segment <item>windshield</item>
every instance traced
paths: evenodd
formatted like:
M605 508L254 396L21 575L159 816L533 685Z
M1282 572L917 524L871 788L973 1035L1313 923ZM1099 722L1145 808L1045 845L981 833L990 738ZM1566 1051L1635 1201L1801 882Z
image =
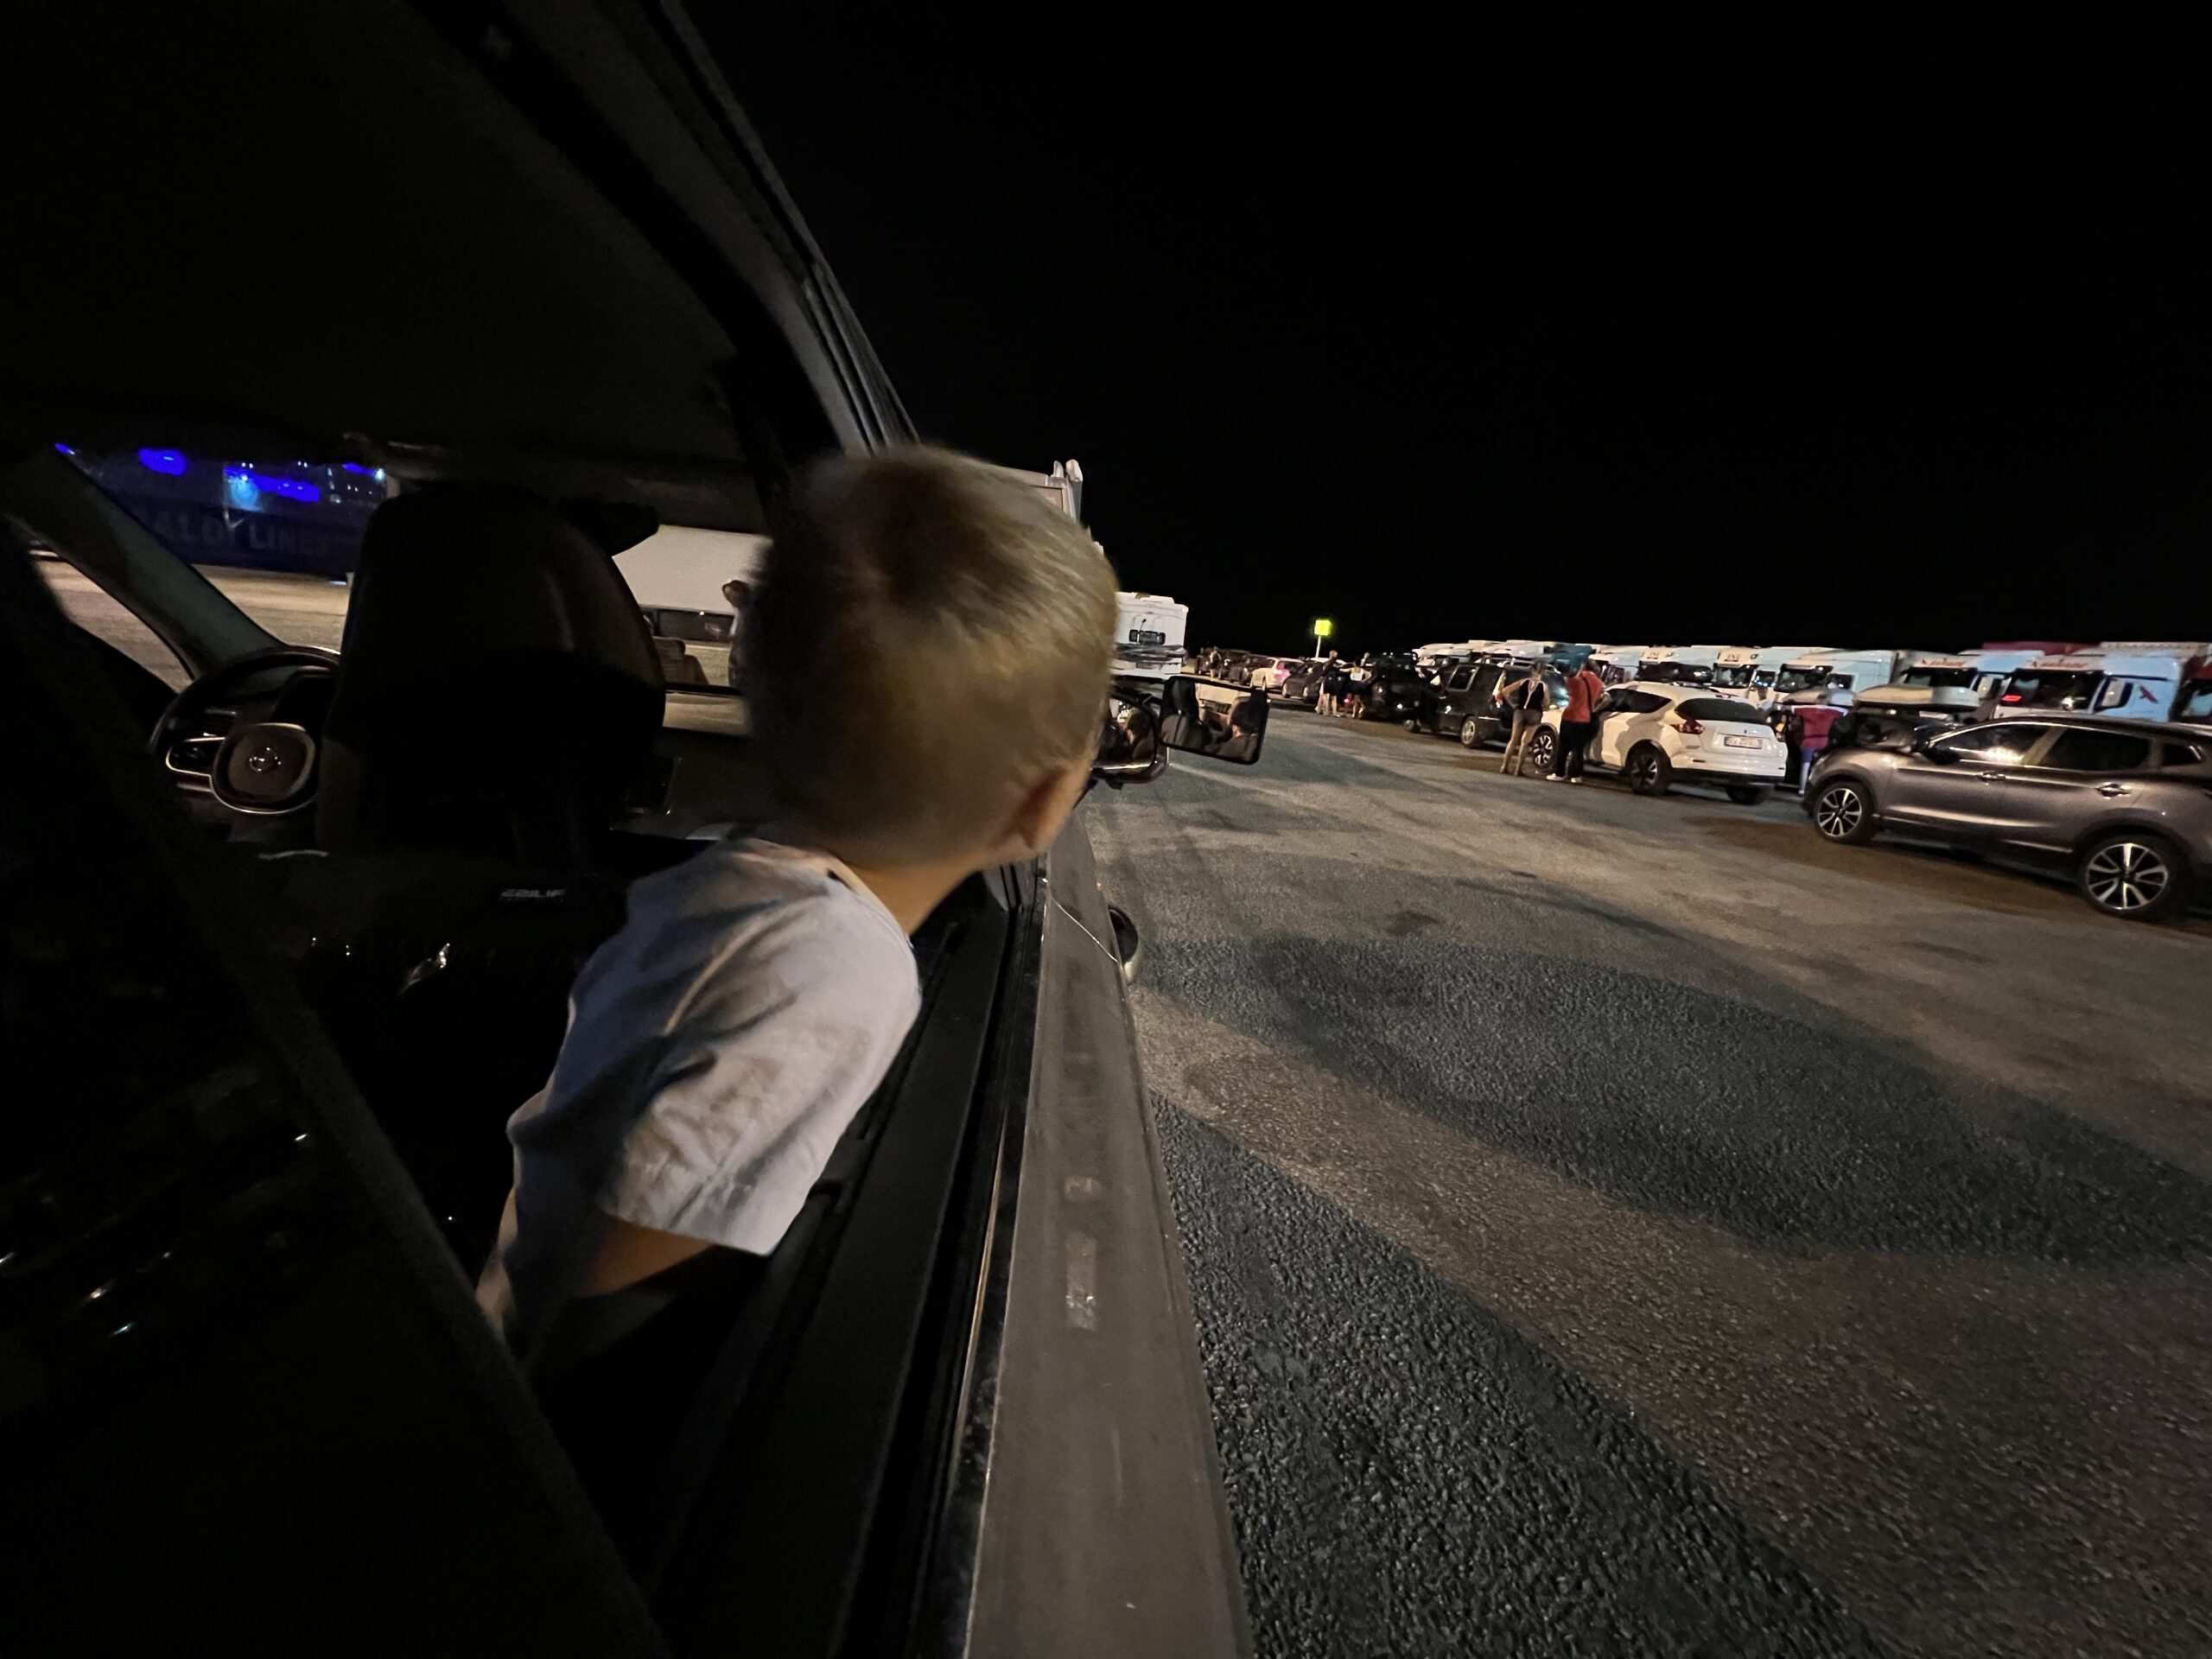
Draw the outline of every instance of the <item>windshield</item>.
M2212 677L2191 680L2183 688L2175 711L2175 719L2187 721L2212 721Z
M1717 666L1712 672L1710 683L1717 686L1733 688L1743 688L1751 684L1756 665L1748 662Z
M1969 667L1953 667L1936 668L1915 667L1901 677L1899 683L1924 688L1971 688L1975 683L1978 671Z
M1713 681L1713 671L1710 666L1667 661L1646 664L1637 677L1645 681L1663 683L1707 683Z
M2097 671L2023 672L2013 675L2002 701L2005 705L2069 711L2088 710L2104 675Z
M219 457L156 447L110 452L55 446L99 490L174 555L190 565L263 629L283 643L338 650L342 639L353 575L372 513L404 486L382 469L353 462ZM671 691L727 696L738 688L731 645L765 540L760 537L666 525L615 558L653 640L664 678ZM175 685L187 678L172 653L115 600L63 566L46 566L47 583L72 619Z
M1787 667L1780 671L1775 682L1775 688L1778 692L1789 693L1821 689L1827 685L1832 677L1832 671L1825 665Z

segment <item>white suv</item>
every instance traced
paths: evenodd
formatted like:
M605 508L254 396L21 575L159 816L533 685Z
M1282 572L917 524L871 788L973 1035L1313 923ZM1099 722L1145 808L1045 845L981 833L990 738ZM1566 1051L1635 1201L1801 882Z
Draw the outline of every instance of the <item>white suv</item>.
M1597 728L1586 757L1591 767L1622 771L1638 794L1664 794L1675 781L1709 782L1726 790L1731 801L1747 805L1763 803L1783 778L1787 758L1784 745L1751 703L1702 686L1637 681L1611 688L1597 705ZM1552 769L1563 711L1553 709L1531 740L1531 760L1541 772Z

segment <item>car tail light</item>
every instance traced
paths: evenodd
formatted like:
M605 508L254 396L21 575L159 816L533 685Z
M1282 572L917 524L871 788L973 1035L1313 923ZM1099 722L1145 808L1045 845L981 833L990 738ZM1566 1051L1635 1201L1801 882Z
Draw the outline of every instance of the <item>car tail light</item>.
M1685 717L1673 722L1675 729L1686 734L1702 734L1704 728L1700 721L1693 717Z
M2023 693L2009 692L2003 695L1999 700L2002 704L2017 705L2024 701Z

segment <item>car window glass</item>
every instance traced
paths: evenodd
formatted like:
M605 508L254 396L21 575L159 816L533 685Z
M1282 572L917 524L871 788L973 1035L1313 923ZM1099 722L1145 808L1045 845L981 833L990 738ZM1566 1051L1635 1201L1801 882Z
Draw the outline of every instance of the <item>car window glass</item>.
M1636 715L1647 715L1666 707L1668 701L1663 696L1649 692L1635 691L1619 694L1618 701L1623 712Z
M2107 681L2100 690L2094 700L2094 707L2100 711L2124 707L2134 696L2139 682L2115 677Z
M1726 698L1690 698L1677 705L1677 712L1681 717L1703 721L1762 724L1758 710L1746 702Z
M2162 766L2168 767L2198 765L2204 760L2204 751L2192 745L2169 741L2164 747L2158 763Z
M181 690L193 677L168 646L135 615L92 579L59 556L41 554L35 558L35 566L59 608L73 623L122 652L175 690Z
M2063 729L2040 763L2041 766L2067 771L2098 772L2143 769L2150 764L2152 743L2147 736L2082 728Z
M2202 721L2212 718L2212 680L2196 680L2190 683L2184 687L2175 713L2175 718L2178 720Z
M1448 689L1457 691L1467 689L1471 684L1473 676L1470 670L1461 668L1453 671L1448 683Z
M1955 756L1982 764L2002 765L2017 763L2039 742L2050 727L2021 721L2005 721L1979 728L1941 740L1933 747Z
M339 648L350 590L347 586L371 514L397 487L380 467L296 459L215 456L165 448L99 451L62 446L62 452L103 493L177 556L193 566L265 631L288 644Z
M2003 700L2006 704L2050 709L2076 711L2087 709L2103 676L2095 671L2049 671L2039 672L2024 671L2014 675Z

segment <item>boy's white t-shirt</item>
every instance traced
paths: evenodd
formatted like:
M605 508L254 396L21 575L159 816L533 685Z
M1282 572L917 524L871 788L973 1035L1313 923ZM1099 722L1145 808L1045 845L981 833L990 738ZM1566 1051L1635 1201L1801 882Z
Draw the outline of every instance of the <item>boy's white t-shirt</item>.
M518 1355L528 1360L600 1244L603 1216L760 1255L774 1249L855 1115L880 1083L920 1007L913 950L899 923L848 868L830 855L763 839L725 842L632 886L626 925L590 957L570 996L570 1024L548 1084L509 1119L515 1182L497 1244L478 1284L478 1300Z

